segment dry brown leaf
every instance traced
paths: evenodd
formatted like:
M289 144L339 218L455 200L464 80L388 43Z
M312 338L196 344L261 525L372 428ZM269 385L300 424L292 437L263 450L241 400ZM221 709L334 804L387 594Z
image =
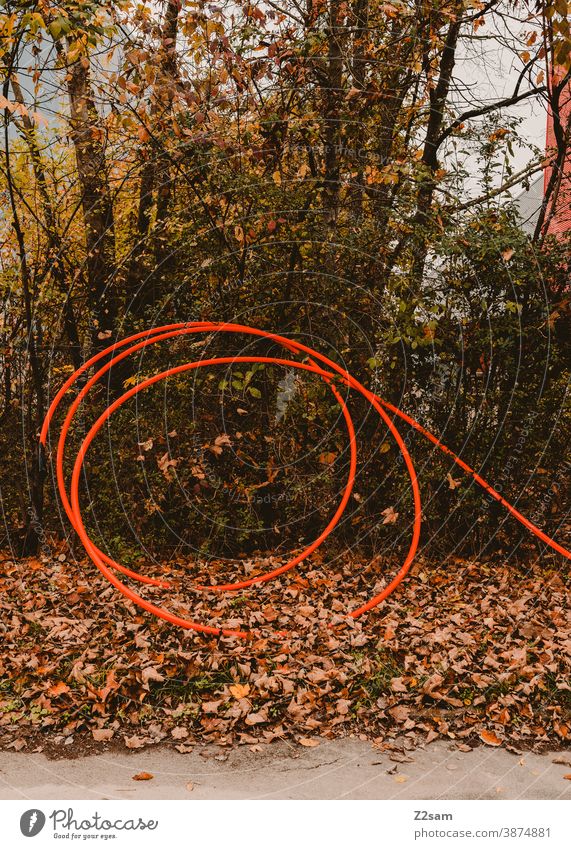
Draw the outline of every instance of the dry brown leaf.
M491 731L484 730L479 733L480 738L486 745L493 746L502 746L502 741L495 733Z
M192 792L194 789L194 785L192 781L188 781L186 785L186 789L187 791Z
M266 709L262 709L261 711L248 714L245 719L245 723L250 726L251 726L267 722L268 718Z
M141 772L137 774L132 776L132 780L137 781L145 781L153 779L154 775L148 772Z
M222 434L215 438L214 443L217 446L221 446L225 445L230 447L232 444L230 437L226 434Z
M114 734L114 729L109 729L97 728L92 730L92 735L94 740L98 742L108 741L112 738Z
M410 709L403 705L398 705L388 710L389 713L397 723L401 723L405 722L408 718L410 713Z
M171 736L175 739L180 740L184 739L190 735L187 728L183 726L177 726L171 730Z
M58 682L58 683L48 688L47 692L50 696L55 697L60 695L65 694L70 692L70 687L63 682Z
M150 681L159 682L163 682L165 679L163 675L154 667L149 666L142 670L141 675L142 679L144 683L148 683Z
M246 684L235 684L228 687L231 694L235 699L239 700L249 695L250 689L250 685Z
M324 465L331 465L334 463L337 456L335 452L325 452L319 455L319 462Z
M142 748L145 744L145 740L142 738L135 735L129 737L124 737L124 741L127 748L133 748L131 749Z
M320 745L320 741L314 738L299 738L298 743L303 746L308 748L313 747L317 747Z
M398 519L399 513L395 512L394 508L391 506L380 512L385 517L382 524L384 525L396 523L397 519Z

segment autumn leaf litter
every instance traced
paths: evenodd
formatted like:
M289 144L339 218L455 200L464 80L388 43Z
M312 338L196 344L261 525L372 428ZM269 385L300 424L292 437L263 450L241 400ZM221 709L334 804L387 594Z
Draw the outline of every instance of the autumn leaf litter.
M181 630L141 612L109 586L90 564L66 557L5 561L0 588L2 655L0 662L0 747L16 749L74 752L120 745L133 750L166 743L185 754L201 743L262 745L284 738L312 748L323 738L357 734L391 753L396 763L418 744L446 737L464 752L476 744L537 749L566 746L571 736L571 678L570 585L554 560L526 570L495 563L481 563L452 559L441 566L418 562L402 586L380 608L355 621L346 614L383 587L399 566L352 558L326 560L321 554L277 580L235 593L198 592L190 587L206 578L219 581L226 565L172 563L152 570L172 583L172 591L145 586L141 591L153 601L202 622L253 631L251 639L204 636ZM251 576L280 564L275 557L241 563L234 574Z

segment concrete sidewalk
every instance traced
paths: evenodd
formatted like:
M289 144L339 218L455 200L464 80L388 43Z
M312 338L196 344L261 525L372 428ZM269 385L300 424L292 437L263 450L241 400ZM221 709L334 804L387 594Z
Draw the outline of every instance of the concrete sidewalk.
M413 762L396 763L367 743L356 739L322 740L317 748L304 748L295 744L275 743L256 753L243 746L227 751L214 747L204 749L198 746L191 753L182 754L163 747L125 754L111 752L68 760L50 760L42 754L4 752L0 753L0 798L8 799L338 799L571 799L571 781L563 777L571 772L571 752L513 755L501 748L480 747L468 752L461 752L448 742L438 741L410 753ZM153 773L152 780L134 781L132 776L142 772ZM554 758L568 763L553 763Z

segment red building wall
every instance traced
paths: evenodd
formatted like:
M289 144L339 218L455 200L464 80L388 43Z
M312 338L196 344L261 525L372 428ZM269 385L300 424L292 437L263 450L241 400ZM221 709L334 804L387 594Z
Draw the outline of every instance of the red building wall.
M564 167L561 186L557 201L556 211L549 223L548 233L555 235L565 233L571 230L571 149L567 156ZM563 92L560 99L559 115L564 129L571 123L571 84L569 84ZM546 144L546 152L552 152L556 147L553 122L553 115L549 112L547 121ZM547 188L553 169L549 167L544 170L544 190Z

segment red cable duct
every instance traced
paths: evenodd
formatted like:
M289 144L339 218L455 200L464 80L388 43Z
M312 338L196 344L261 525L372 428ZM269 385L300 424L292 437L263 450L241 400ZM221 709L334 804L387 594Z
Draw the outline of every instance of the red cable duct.
M349 614L353 619L375 607L392 593L406 575L414 559L419 543L422 516L420 494L416 473L408 450L388 411L401 418L449 456L484 489L539 539L570 560L571 552L549 537L521 514L471 468L433 435L408 415L371 392L344 369L322 354L300 343L271 332L234 323L188 322L167 325L134 334L99 352L88 360L67 379L52 401L41 430L40 445L45 448L50 424L55 412L67 391L79 377L104 357L124 348L90 377L70 405L59 435L56 463L58 489L67 515L92 561L103 574L121 593L143 609L175 625L207 634L248 637L246 632L208 626L178 616L145 600L122 582L112 570L116 570L140 582L166 588L170 587L167 582L143 576L113 560L92 542L84 526L79 497L79 481L85 456L94 438L113 412L143 389L171 376L206 366L242 363L276 364L317 374L328 384L340 406L348 431L350 451L349 474L339 506L325 529L305 550L280 567L251 579L238 582L199 588L205 590L228 591L237 590L270 580L299 564L320 546L338 524L350 497L355 479L357 458L356 437L352 417L334 382L358 392L369 401L388 427L403 456L410 479L414 506L414 518L412 538L406 558L397 574L383 591ZM135 385L107 407L89 430L76 456L68 496L63 469L67 436L77 409L93 385L115 365L132 354L155 342L189 334L215 332L238 333L265 338L277 343L291 353L306 355L307 362L272 357L252 356L220 357L194 361L170 368Z

